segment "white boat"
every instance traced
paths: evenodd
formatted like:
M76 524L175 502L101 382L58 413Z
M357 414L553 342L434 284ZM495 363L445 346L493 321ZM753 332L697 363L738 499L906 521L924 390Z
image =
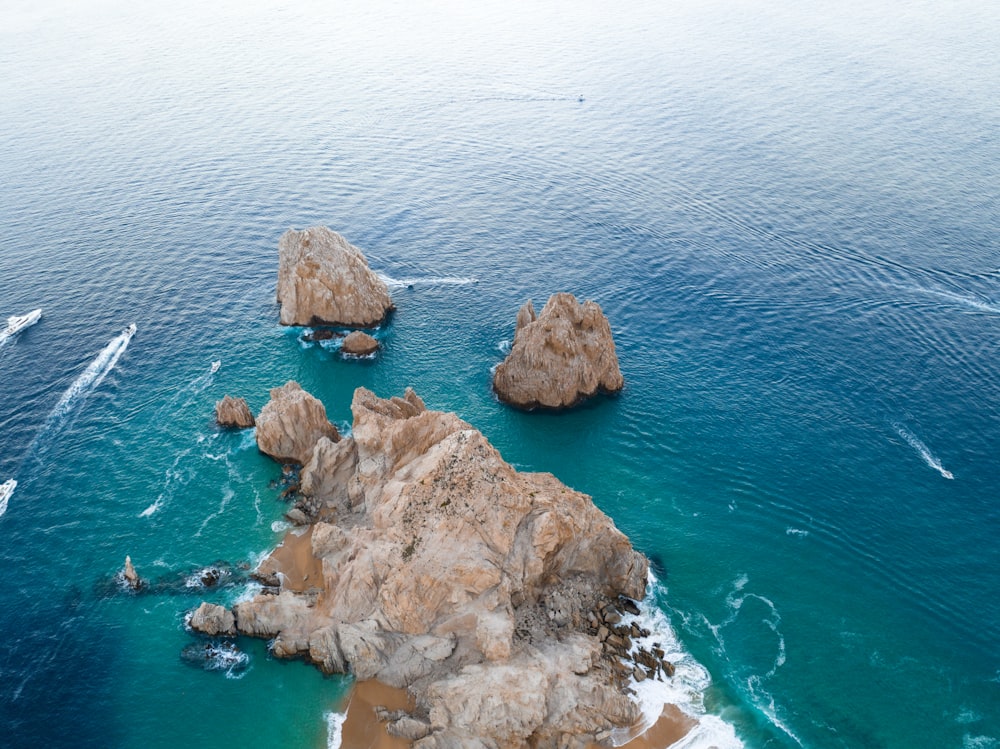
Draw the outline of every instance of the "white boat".
M212 361L210 374L213 374L217 372L221 366L221 360Z
M42 309L36 309L23 315L17 316L9 316L7 323L7 328L3 331L7 336L11 336L23 329L37 322L41 316Z
M127 328L123 330L123 334L125 334L130 338L136 333L137 327L135 323L131 323Z
M13 493L17 485L17 481L14 479L10 479L0 485L0 515L3 515L6 510L9 498Z

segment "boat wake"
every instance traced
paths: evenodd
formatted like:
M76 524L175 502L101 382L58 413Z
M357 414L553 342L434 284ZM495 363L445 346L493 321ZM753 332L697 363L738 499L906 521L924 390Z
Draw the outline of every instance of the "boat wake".
M908 290L923 294L937 297L974 310L996 314L1000 314L1000 305L979 298L941 290L919 287L908 287Z
M64 393L47 418L39 434L35 439L28 454L37 453L38 447L53 430L63 425L76 406L98 387L113 369L127 348L136 331L136 325L132 324L107 344L104 348Z
M928 466L936 470L946 479L954 479L953 473L945 468L937 457L933 455L926 445L902 424L897 423L893 425L896 431L921 457Z
M10 498L17 486L17 481L14 479L10 479L0 485L0 516L3 516L6 511Z
M478 279L470 277L423 277L399 279L394 279L384 274L379 274L380 279L390 288L406 288L416 286L468 285L478 283Z

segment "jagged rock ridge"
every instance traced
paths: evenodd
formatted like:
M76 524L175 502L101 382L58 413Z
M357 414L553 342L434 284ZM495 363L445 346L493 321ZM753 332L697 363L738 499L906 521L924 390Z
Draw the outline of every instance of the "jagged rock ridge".
M648 563L587 496L569 489L550 474L519 473L506 463L481 433L453 414L429 411L411 389L401 398L381 399L361 387L354 395L352 436L338 442L319 437L302 472L302 490L315 523L306 534L285 541L299 543L309 581L269 557L257 571L264 580L281 581L280 589L234 606L235 626L240 633L273 639L272 652L279 657L306 657L326 672L351 672L359 679L376 678L392 686L407 687L416 699L416 710L389 725L416 740L415 747L582 747L616 727L634 724L639 710L622 690L621 679L588 617L618 596L643 597Z
M518 311L515 335L509 355L495 370L493 386L501 400L521 408L567 408L600 392L610 393L621 390L624 384L609 323L598 304L589 300L580 304L572 294L560 293L552 295L537 317L530 299Z
M339 234L322 225L301 231L289 230L279 239L279 265L277 289L277 299L281 306L279 322L284 325L341 325L355 327L374 327L380 324L394 307L386 285L369 267L364 254Z

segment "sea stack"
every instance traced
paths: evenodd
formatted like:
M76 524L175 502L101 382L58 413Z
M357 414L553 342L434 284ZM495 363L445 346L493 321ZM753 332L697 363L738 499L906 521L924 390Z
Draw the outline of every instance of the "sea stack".
M290 381L283 386L270 390L270 399L258 416L256 437L259 450L282 463L296 463L303 466L311 458L314 446L322 436L336 443L340 438L338 430L328 421L325 408L319 400L302 389L296 381Z
M284 325L336 325L365 328L378 326L394 308L386 284L370 269L363 253L340 235L322 226L299 231L289 230L280 238L277 299L281 306L279 322Z
M588 300L581 304L570 293L558 293L551 296L544 308L537 316L530 300L523 305L517 315L515 337L508 356L495 370L493 384L494 389L501 400L518 408L531 409L537 408L562 409L571 407L599 392L612 393L621 390L624 385L608 320L597 303Z
M129 588L134 591L140 590L143 586L143 582L136 571L129 555L126 555L124 567L121 574L123 579Z
M241 429L255 426L255 421L253 415L245 399L231 397L227 394L224 398L216 403L215 408L216 422L220 427Z
M453 747L581 747L607 737L613 727L633 726L641 713L625 689L619 655L600 639L596 611L605 629L622 618L612 612L621 595L637 600L644 595L648 562L587 496L568 488L551 474L518 472L505 461L480 432L451 413L430 411L413 391L386 400L361 387L354 394L352 435L336 443L320 438L303 473L303 488L325 519L314 523L306 534L288 534L283 554L274 553L258 567L258 579L273 579L276 587L234 607L235 625L241 634L271 639L274 656L307 658L325 672L350 672L360 681L372 679L410 691L416 707L390 717L389 733L414 737L418 749Z

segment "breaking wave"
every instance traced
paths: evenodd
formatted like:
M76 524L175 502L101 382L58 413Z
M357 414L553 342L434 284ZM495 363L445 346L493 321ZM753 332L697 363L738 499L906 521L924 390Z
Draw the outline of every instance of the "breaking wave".
M671 748L698 749L740 749L745 745L737 738L734 727L718 716L707 712L704 703L704 696L712 680L707 670L684 650L664 611L662 602L666 600L666 590L651 571L646 596L639 615L623 615L625 625L634 622L651 633L648 637L634 638L632 652L636 653L640 647L650 650L655 646L665 650L665 657L675 668L674 676L666 680L648 679L638 682L633 679L630 686L634 691L643 714L644 730L654 724L660 716L665 705L674 705L697 722L691 731ZM611 740L614 746L621 746L634 736L634 729L622 729L612 734Z
M346 719L346 713L332 712L327 712L325 716L327 724L327 749L340 749L342 741L342 733L343 725Z

